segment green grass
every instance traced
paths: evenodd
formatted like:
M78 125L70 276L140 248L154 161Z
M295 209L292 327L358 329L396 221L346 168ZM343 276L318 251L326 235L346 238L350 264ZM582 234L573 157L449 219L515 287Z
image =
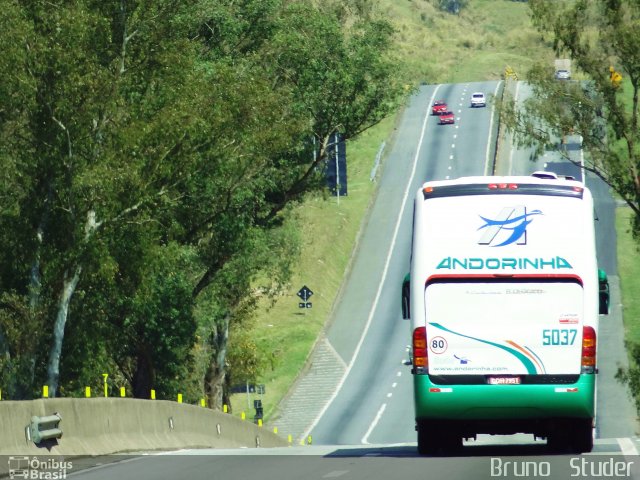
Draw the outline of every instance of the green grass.
M616 224L618 271L621 285L622 309L625 331L625 340L630 343L640 344L640 299L638 295L640 288L640 261L638 241L633 238L631 231L631 222L633 211L627 206L616 208ZM631 115L633 107L633 89L629 78L623 78L622 89L622 100L627 109L627 113ZM627 154L627 145L623 138L616 141L611 139L612 148L624 159ZM640 392L634 392L634 396L638 397ZM637 359L630 358L633 364Z
M297 211L302 228L303 250L288 291L271 306L265 301L258 313L253 335L260 351L269 358L270 369L264 372L258 383L265 383L266 393L262 398L266 420L273 413L276 406L288 390L303 366L317 337L329 316L349 262L360 227L375 190L375 183L370 181L370 175L379 146L390 136L394 126L394 118L388 118L375 128L369 130L347 146L348 166L348 196L339 199L332 197L312 196ZM311 299L313 308L304 310L298 308L299 299L295 293L305 284L315 293ZM246 394L233 395L231 403L234 414L239 415L244 410L249 414ZM250 401L251 413L253 405Z
M340 199L339 206L336 198L316 196L308 199L298 210L303 227L302 237L305 242L295 275L286 293L271 306L265 302L257 312L257 319L252 334L265 358L269 359L269 367L257 382L266 384L266 395L262 398L265 416L267 421L303 367L321 330L330 318L333 303L339 290L355 245L356 238L375 190L375 185L368 180L380 143L391 140L397 116L371 129L347 145L349 189L349 197ZM553 64L554 53L530 25L527 3L504 0L474 0L456 17L439 11L427 0L380 0L380 9L396 25L397 33L395 56L404 66L405 84L477 81L499 79L508 65L516 71L520 79L524 79L528 69L536 60ZM303 313L298 308L297 290L305 284L316 294L312 297L313 308ZM253 416L253 402L248 405L245 393L232 396L232 406L235 416L244 411ZM638 289L622 273L625 299ZM637 318L636 313L624 311L631 318ZM640 327L627 327L631 330L640 332Z
M542 41L541 37L530 24L527 3L504 0L473 0L457 17L440 11L429 2L417 0L404 1L386 0L381 2L381 9L394 23L398 32L397 39L397 54L407 70L407 83L419 82L434 83L477 81L499 78L507 66L513 68L522 79L534 61L545 61L552 65L554 56L550 46Z
M621 288L622 308L625 330L625 339L629 342L640 343L640 321L640 299L638 295L640 288L640 257L638 253L638 244L631 234L630 222L633 212L629 207L618 207L616 211L616 223L618 270Z

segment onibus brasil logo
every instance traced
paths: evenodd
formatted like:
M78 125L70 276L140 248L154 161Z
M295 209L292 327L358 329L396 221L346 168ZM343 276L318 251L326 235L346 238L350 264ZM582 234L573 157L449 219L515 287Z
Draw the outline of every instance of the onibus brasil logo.
M543 215L540 210L527 211L525 206L504 207L496 218L492 219L481 216L479 217L486 223L478 228L478 230L484 230L483 234L478 242L481 245L488 245L494 247L500 247L514 243L518 245L525 245L527 240L526 234L528 225L533 221L533 217L537 215Z
M53 458L44 458L24 456L9 456L8 461L10 479L54 480L62 480L67 478L68 471L72 469L73 465L71 461L66 461Z

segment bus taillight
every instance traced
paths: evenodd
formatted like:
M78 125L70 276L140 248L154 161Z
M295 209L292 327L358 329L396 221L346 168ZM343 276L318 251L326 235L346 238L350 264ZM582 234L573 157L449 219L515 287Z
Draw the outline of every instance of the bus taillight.
M415 329L413 333L413 359L414 373L425 373L428 366L427 347L426 327L422 326Z
M595 373L596 359L596 334L594 328L590 326L584 326L583 329L582 352L581 365L581 373Z

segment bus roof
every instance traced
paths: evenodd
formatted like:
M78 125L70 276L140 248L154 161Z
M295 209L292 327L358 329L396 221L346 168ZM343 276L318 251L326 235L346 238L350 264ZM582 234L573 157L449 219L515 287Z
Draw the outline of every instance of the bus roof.
M522 183L546 185L554 184L559 185L564 185L584 187L583 183L574 179L559 176L553 172L536 172L529 176L524 175L518 176L470 176L460 177L456 179L428 181L424 183L423 187L431 186L432 187L448 185L466 185L479 184L502 183L513 183L517 184Z
M545 177L537 176L499 176L463 177L454 180L434 181L426 182L421 189L424 200L435 198L476 195L512 194L517 195L545 195L578 198L582 199L585 189L584 185L580 182L559 177L551 177L544 171Z

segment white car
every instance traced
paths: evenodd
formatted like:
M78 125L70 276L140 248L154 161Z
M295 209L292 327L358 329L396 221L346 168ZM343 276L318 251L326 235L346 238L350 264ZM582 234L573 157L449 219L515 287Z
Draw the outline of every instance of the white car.
M560 69L555 72L555 78L559 80L569 80L571 77L569 70L564 69Z
M485 107L486 105L486 99L485 94L480 92L477 92L472 94L471 99L471 107Z

